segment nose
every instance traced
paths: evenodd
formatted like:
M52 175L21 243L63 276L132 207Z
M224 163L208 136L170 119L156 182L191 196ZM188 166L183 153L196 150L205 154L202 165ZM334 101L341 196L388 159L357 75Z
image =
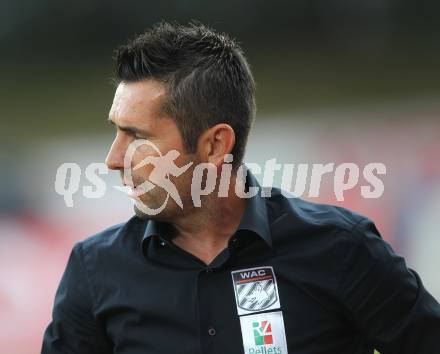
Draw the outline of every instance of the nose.
M118 138L119 137L116 137L111 146L107 156L105 162L108 168L112 170L120 170L124 168L124 164L125 148L121 143Z

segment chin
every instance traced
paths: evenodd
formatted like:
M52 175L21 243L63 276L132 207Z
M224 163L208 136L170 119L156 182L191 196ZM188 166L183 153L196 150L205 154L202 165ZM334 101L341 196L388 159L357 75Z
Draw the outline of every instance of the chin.
M134 212L137 217L147 220L148 219L152 219L160 221L166 221L170 219L169 215L170 213L169 207L168 205L162 210L157 214L152 215L147 213L142 210L142 207L138 206L139 203L146 205L151 209L155 209L155 207L149 205L142 201L141 202L137 202L134 206Z
M150 219L154 218L154 216L148 215L143 212L135 205L134 206L134 212L136 216L142 219Z

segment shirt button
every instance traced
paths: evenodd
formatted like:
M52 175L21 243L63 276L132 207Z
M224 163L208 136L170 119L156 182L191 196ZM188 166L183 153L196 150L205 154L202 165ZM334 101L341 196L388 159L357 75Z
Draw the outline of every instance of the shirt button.
M211 336L214 336L216 334L216 330L212 327L211 326L208 330L208 334Z
M209 267L208 267L205 269L206 273L212 273L213 271L213 269Z
M161 246L165 246L167 244L163 241L160 242Z

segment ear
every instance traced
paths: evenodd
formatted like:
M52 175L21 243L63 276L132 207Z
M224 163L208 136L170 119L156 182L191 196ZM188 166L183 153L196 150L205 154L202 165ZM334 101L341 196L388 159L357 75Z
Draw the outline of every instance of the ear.
M199 137L197 150L203 162L211 163L218 167L220 167L224 162L224 156L232 151L235 143L235 133L233 129L230 125L223 123L214 126L208 129Z

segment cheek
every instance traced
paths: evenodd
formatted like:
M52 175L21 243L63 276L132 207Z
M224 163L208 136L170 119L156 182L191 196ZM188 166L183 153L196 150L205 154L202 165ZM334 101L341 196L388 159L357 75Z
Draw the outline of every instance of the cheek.
M176 159L176 165L180 167L182 167L189 163L193 163L192 164L185 172L180 175L176 177L170 175L170 179L175 183L178 188L187 189L191 190L191 185L195 166L199 163L198 162L193 156L184 155L180 155L178 159Z
M148 141L148 143L144 143L137 148L135 153L134 156L141 159L146 157L149 156L159 156L159 150L163 155L163 152L155 145L152 142Z
M142 167L133 171L132 170L132 175L140 179L139 183L140 182L142 182L149 177L153 169L154 168L150 165L146 165Z
M159 156L159 154L156 149L152 146L145 144L143 144L136 149L132 156L131 163L131 167L133 168L140 163L146 158L150 156ZM152 167L150 163L146 164L142 167L136 170L137 173L141 172Z
M136 151L131 161L131 174L136 184L142 183L151 173L154 167L150 164L148 163L141 166L135 169L137 165L142 163L142 162L146 157L151 156L150 154L146 154L139 151Z

